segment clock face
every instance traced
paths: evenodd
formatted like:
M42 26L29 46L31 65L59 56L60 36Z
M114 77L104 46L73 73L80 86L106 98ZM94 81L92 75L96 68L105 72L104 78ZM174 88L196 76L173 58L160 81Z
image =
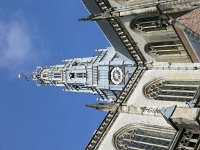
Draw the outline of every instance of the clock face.
M111 72L111 81L116 85L120 84L123 80L123 74L122 70L118 67L114 67Z

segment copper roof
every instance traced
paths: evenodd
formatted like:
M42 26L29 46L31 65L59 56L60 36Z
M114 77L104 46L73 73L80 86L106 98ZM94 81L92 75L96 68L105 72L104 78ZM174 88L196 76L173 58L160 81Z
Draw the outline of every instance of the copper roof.
M188 28L189 29L193 32L199 35L200 35L200 7L196 9L178 18L177 18L176 22L177 21L181 24Z

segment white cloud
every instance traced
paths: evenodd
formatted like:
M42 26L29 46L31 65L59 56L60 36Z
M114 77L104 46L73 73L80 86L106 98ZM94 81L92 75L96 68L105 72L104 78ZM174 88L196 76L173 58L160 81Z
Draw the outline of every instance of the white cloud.
M29 65L37 64L37 62L41 60L44 55L45 51L44 46L41 39L39 38L38 34L39 32L34 28L29 25L25 19L22 14L18 14L13 17L11 21L7 21L0 19L0 68L3 69L7 69L9 72L14 73L21 71L27 71Z

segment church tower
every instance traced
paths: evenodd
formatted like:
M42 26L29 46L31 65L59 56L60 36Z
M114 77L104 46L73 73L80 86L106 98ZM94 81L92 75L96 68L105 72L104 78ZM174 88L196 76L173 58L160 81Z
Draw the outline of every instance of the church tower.
M85 149L88 150L194 150L200 150L200 29L200 0L98 0L82 0L84 4L90 13L89 17L81 18L80 21L95 21L104 33L112 47L102 50L97 50L101 53L97 57L80 58L64 60L64 64L47 67L39 67L33 72L32 79L36 81L38 85L51 85L63 87L64 91L92 93L101 95L99 100L104 100L111 101L111 103L88 104L85 106L108 112L104 119L93 135ZM21 75L25 79L28 77Z
M94 57L81 58L67 59L63 61L64 63L60 65L56 65L48 67L37 67L36 71L33 73L32 77L37 83L37 85L48 85L59 86L63 87L63 90L67 92L81 92L86 93L99 94L100 98L98 100L112 101L116 99L116 98L120 93L127 82L133 73L135 69L135 63L131 60L121 54L117 52L112 47L108 47L110 48L97 50L100 54Z

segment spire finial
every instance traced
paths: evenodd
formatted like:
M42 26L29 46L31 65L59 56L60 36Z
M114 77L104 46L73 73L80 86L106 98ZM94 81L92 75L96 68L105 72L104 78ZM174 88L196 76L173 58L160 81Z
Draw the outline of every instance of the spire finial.
M92 14L87 17L81 18L80 17L79 21L98 21L103 19L110 18L112 17L109 11L108 11L106 12L105 12L97 14Z
M78 21L94 21L94 19L96 15L94 14L93 14L89 15L89 16L78 19Z
M97 110L106 111L104 112L112 111L112 112L116 111L119 105L120 104L112 103L101 103L97 104L87 104L84 106L91 108L93 108Z
M26 79L24 80L29 81L29 79L33 76L29 75L25 75L24 73L21 73L16 76L20 79Z

